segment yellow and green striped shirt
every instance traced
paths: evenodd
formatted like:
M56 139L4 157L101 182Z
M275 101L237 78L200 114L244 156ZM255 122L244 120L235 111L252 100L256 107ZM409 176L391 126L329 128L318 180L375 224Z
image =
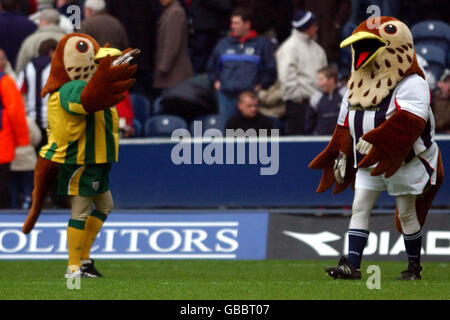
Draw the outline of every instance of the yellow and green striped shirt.
M47 112L48 127L47 131L48 135L48 144L41 148L40 155L44 158L58 163L67 164L76 164L80 165L93 164L109 163L118 161L119 119L117 111L115 107L110 108L90 114L86 112L81 104L81 93L86 85L84 81L75 80L67 83L49 97Z

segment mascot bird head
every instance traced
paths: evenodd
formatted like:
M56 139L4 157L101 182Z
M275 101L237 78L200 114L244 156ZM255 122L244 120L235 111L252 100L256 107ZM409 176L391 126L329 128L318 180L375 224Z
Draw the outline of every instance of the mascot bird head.
M73 33L63 37L59 42L52 59L50 74L46 84L41 93L44 96L57 90L66 83L73 80L79 80L89 82L96 70L99 60L109 55L113 57L122 55L122 51L111 48L101 48L99 44L91 37L85 34Z
M350 45L352 46L352 72L347 86L349 90L349 94L348 101L353 105L360 105L364 107L376 106L389 94L390 90L394 88L400 80L412 74L418 74L424 78L424 75L418 64L414 48L412 35L409 29L403 22L391 17L380 17L380 22L379 26L369 27L369 19L361 23L353 32L351 36L341 42L341 48Z

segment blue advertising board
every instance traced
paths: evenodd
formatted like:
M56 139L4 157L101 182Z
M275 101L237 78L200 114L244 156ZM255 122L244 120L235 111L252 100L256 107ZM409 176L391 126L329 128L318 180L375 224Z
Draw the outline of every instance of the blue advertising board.
M94 259L233 259L258 260L265 259L268 227L268 212L198 212L186 213L164 212L149 213L123 212L117 211L110 215L100 232L91 252ZM21 230L25 218L25 214L0 214L0 259L67 259L67 241L66 230L69 214L43 213L32 232L26 236Z
M168 139L147 139L125 140L121 143L119 153L119 162L113 165L110 176L110 184L116 207L125 209L172 208L209 208L218 207L247 208L330 207L351 206L354 194L350 188L339 194L333 196L330 190L320 194L315 192L322 174L321 170L308 169L309 162L326 147L329 137L280 137L276 169L276 173L272 175L262 175L261 170L269 165L258 163L253 164L247 161L241 164L208 164L203 162L196 164L192 158L192 164L177 164L172 161L171 156L176 144ZM450 206L450 179L446 178L433 203L437 207ZM444 171L450 172L450 136L440 137L437 142L441 150L444 163ZM375 206L390 208L395 205L395 200L383 191ZM247 157L251 144L246 144ZM196 143L191 147L194 154ZM207 149L207 144L203 144L203 150Z

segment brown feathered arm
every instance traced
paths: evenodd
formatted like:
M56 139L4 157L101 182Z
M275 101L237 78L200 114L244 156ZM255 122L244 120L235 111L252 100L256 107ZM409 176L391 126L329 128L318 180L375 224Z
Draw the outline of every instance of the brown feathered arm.
M124 92L129 89L134 85L135 81L132 77L136 71L137 67L135 64L131 66L127 63L116 66L112 66L113 57L107 56L106 58L102 59L94 75L84 88L81 94L81 103L86 112L91 113L105 109L115 105L122 101L125 97Z
M411 151L415 142L420 136L424 130L426 123L424 119L409 112L404 110L399 110L389 119L380 126L363 135L362 138L373 145L371 150L358 164L359 167L369 167L379 162L377 166L370 172L372 176L380 175L384 173L387 179L396 172Z
M349 184L353 184L356 171L353 167L353 141L348 128L340 125L337 125L330 141L326 148L314 159L311 162L308 167L311 169L322 169L323 173L318 187L315 192L321 193L329 189L336 181L334 174L334 160L339 157L339 152L343 152L347 157L346 176L343 184L336 183L333 190L333 194L339 193L347 188Z

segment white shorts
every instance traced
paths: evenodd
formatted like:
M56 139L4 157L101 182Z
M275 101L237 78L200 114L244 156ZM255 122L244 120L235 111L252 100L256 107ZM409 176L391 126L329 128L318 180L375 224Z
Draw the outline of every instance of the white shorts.
M355 188L367 189L368 190L382 191L387 190L388 194L392 196L407 195L405 194L416 195L422 194L425 187L430 180L431 177L426 167L418 157L416 157L408 163L401 166L394 175L386 179L383 174L378 176L371 176L370 172L374 168L358 168L356 175Z

